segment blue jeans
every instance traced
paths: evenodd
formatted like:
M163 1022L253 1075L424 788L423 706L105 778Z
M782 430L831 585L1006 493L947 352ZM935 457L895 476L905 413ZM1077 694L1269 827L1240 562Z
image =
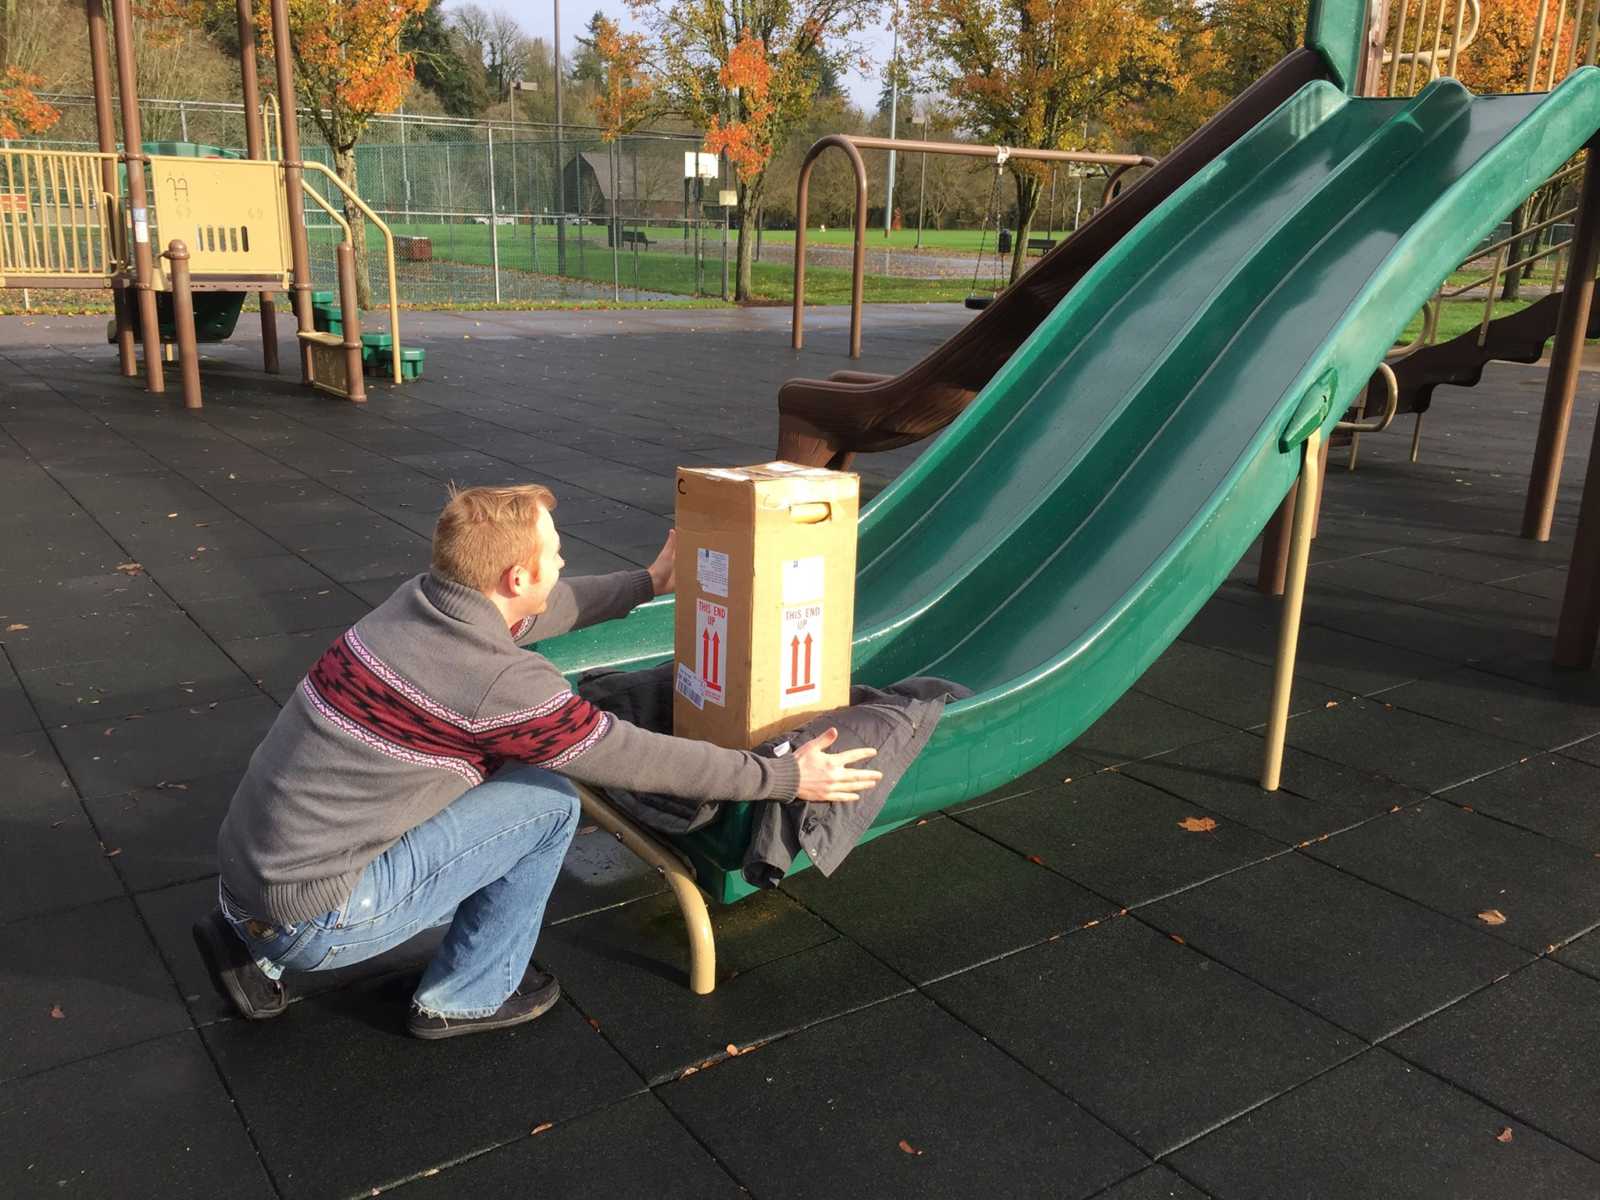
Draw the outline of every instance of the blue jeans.
M344 908L293 925L273 927L223 906L223 912L263 970L276 980L283 971L321 971L369 959L432 927L449 923L450 929L422 977L412 1002L427 1014L459 1018L492 1015L516 989L531 959L547 900L578 824L579 804L574 787L562 777L532 766L512 765L463 794L438 815L411 830L363 870Z

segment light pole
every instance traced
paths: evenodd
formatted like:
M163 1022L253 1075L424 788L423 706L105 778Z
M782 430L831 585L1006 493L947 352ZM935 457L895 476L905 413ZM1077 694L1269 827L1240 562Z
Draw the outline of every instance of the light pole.
M891 77L891 103L889 136L892 141L896 135L898 92L898 24L894 30L894 36L890 67ZM884 220L884 235L887 240L891 234L896 167L896 151L889 150Z
M925 150L921 156L921 167L919 189L918 218L915 248L920 248L923 229L927 157ZM925 141L927 137L928 114L925 97L919 95L913 97L912 125L920 127L920 136Z
M557 276L565 275L565 215L564 156L562 142L563 119L559 11L559 0L552 0L554 21L553 48L554 74L554 93L556 116L556 158L558 199L557 220Z

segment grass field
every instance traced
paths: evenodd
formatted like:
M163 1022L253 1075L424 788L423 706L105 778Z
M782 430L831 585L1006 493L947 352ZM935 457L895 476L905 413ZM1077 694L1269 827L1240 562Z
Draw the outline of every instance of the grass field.
M618 260L620 286L624 289L692 296L695 290L694 256L684 252L681 230L646 231L653 245L648 249L625 249ZM494 256L490 230L487 226L413 223L393 226L396 234L431 238L435 259L484 266L491 265ZM549 227L541 227L534 238L528 226L499 226L499 261L503 269L555 275L557 263L555 235ZM865 297L869 302L948 302L962 300L970 289L967 280L926 280L868 275L864 281ZM613 262L604 229L590 226L582 239L568 233L564 277L610 285L613 279ZM847 269L812 266L807 269L807 302L817 304L845 304L850 300L850 275ZM792 298L793 272L789 265L755 262L751 276L756 299L786 302ZM721 284L721 243L719 229L711 242L702 245L701 295L718 295ZM730 279L734 268L735 244L731 236L728 247Z

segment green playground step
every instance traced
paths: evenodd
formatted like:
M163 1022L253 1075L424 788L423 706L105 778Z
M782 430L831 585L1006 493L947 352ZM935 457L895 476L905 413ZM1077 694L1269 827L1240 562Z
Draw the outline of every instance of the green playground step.
M388 376L391 367L392 335L387 332L378 331L362 334L364 368L369 375ZM400 355L403 380L414 380L422 377L425 361L425 349L402 347Z

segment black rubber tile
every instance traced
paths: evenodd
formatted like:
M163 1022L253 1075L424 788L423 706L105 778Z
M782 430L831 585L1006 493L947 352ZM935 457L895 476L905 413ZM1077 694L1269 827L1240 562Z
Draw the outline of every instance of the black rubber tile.
M1494 586L1512 591L1541 597L1559 604L1564 598L1568 580L1568 568L1562 567L1546 569L1506 579L1495 580Z
M281 704L285 703L315 662L349 626L337 625L323 628L254 638L232 639L222 643L222 648L247 676Z
M1131 918L1118 918L937 983L928 990L938 1002L1151 1155L1158 1156L1307 1079L1360 1050L1363 1044L1312 1014Z
M397 978L329 993L293 1006L282 1018L266 1022L226 1021L204 1027L202 1034L283 1196L347 1196L399 1181L428 1168L526 1136L541 1123L564 1121L641 1091L639 1079L569 1004L561 1003L534 1023L494 1033L425 1044L404 1034L404 1018L414 981Z
M370 606L375 607L385 601L400 587L410 582L420 572L412 571L407 573L368 580L350 581L343 585L347 591L358 596Z
M1571 943L1559 951L1556 957L1563 963L1596 979L1600 979L1600 932L1591 932Z
M1147 1168L1097 1196L1094 1200L1208 1200L1204 1194L1190 1185L1167 1167L1158 1164Z
M21 681L44 723L49 727L99 721L109 722L126 716L255 695L257 691L248 677L201 630L195 629L149 648L135 637L125 653L102 659L72 662L23 672Z
M1229 875L1141 910L1143 918L1277 992L1369 1040L1382 1038L1528 961L1528 954L1414 903L1295 853Z
M263 518L264 524L272 527L273 535L296 554L304 556L324 555L331 551L347 557L356 547L372 555L387 550L405 550L414 547L420 535L362 506L360 515L275 523L269 518Z
M1384 694L1383 701L1454 724L1548 750L1600 733L1600 709L1589 703L1568 700L1549 690L1471 668L1462 668L1439 677L1402 686Z
M0 734L6 734L33 731L40 727L40 722L26 693L8 666L0 665L0 674L6 677L0 681ZM0 656L0 664L4 661Z
M65 908L122 894L121 888L100 841L47 738L41 732L0 736L0 777L7 781L0 791L0 877L7 881L0 889L0 922Z
M52 730L50 736L82 795L95 796L242 769L277 715L277 705L263 695L153 713L138 721L127 719L110 724L99 722Z
M110 862L131 891L142 891L215 874L217 868L216 845L217 831L242 774L242 769L190 780L166 781L160 786L142 787L84 802L107 849L117 851Z
M71 617L89 618L138 608L172 610L175 604L146 574L130 575L113 568L83 575L66 575L49 566L28 561L15 570L0 569L0 631L13 624L60 620ZM10 641L10 635L0 634L0 638Z
M1234 727L1136 691L1129 691L1079 737L1071 747L1075 752L1106 765L1116 765L1166 752L1182 746L1223 736L1235 731Z
M1249 729L1263 724L1268 720L1274 670L1266 664L1210 648L1179 641L1172 644L1135 685L1137 691L1239 728ZM1297 679L1291 693L1291 713L1298 713L1318 708L1347 694L1304 677Z
M1395 561L1388 557L1360 556L1316 565L1308 574L1308 588L1317 593L1325 589L1335 589L1391 599L1413 601L1438 593L1456 585L1457 581Z
M218 641L268 636L277 633L291 633L343 624L348 626L370 611L370 605L336 584L330 582L315 588L265 592L187 603L187 610L198 625Z
M1594 800L1600 793L1600 767L1562 754L1541 754L1443 793L1444 800L1600 854L1600 807Z
M761 1048L659 1090L658 1094L735 1177L772 1198L856 1195L867 1179L874 1197L968 1197L979 1195L1086 1197L1144 1165L1145 1157L1067 1099L919 995L892 1001ZM841 1063L851 1064L848 1086L840 1078Z
M283 545L248 522L230 515L211 516L193 520L183 514L172 520L118 533L119 538L138 561L153 569L159 565L198 561L206 556L246 559L279 555L285 551Z
M1344 701L1338 708L1304 715L1288 722L1287 743L1327 759L1370 771L1421 791L1440 791L1514 763L1535 751L1525 744L1467 729L1389 705L1378 699Z
M406 1199L469 1195L479 1200L526 1198L534 1180L538 1195L555 1197L603 1196L722 1197L733 1200L747 1195L656 1098L645 1094L558 1125L532 1138L524 1136L499 1148L408 1184L403 1194Z
M1103 765L1070 750L1060 752L1029 772L990 792L953 806L945 811L951 813L965 812L1012 797L1080 780L1106 769Z
M613 836L591 824L582 823L568 850L555 886L546 904L545 917L547 922L566 920L664 891L667 885L658 873L631 853Z
M0 1087L0 1124L8 1133L0 1142L0 1174L8 1197L111 1196L155 1196L207 1200L212 1197L269 1198L277 1195L234 1107L196 1034L184 1031L68 1065Z
M1154 758L1125 765L1120 771L1283 842L1294 844L1350 826L1401 805L1415 804L1424 795L1389 780L1288 747L1285 751L1279 791L1268 793L1260 787L1265 742L1256 734L1240 733L1228 738L1198 744Z
M151 566L150 572L164 590L181 604L283 591L334 588L333 582L295 555L282 554L253 558L212 557L208 554L197 560Z
M5 634L5 651L19 676L26 677L30 671L120 657L135 649L145 658L174 657L197 653L210 641L179 609L118 608L93 615L51 616L25 622Z
M1173 1156L1172 1164L1209 1193L1232 1200L1281 1200L1287 1196L1382 1197L1386 1200L1504 1200L1511 1196L1579 1198L1600 1193L1600 1165L1551 1140L1532 1128L1379 1048L1375 1049L1235 1121ZM1508 1127L1513 1137L1503 1142L1498 1137Z
M1560 605L1559 598L1519 592L1484 584L1470 584L1444 591L1421 602L1423 606L1453 619L1482 622L1504 630L1548 637L1553 634Z
M1600 766L1600 737L1584 740L1561 748L1561 754L1595 766Z
M430 544L420 536L401 530L408 541L367 545L333 547L306 550L303 556L327 575L340 583L415 574L429 569Z
M1466 582L1485 583L1527 574L1529 567L1525 561L1486 552L1481 546L1471 546L1458 542L1399 548L1384 552L1383 558L1398 565L1429 573L1435 576Z
M908 987L902 980L780 893L765 893L713 912L718 984L711 995L695 996L687 987L687 942L678 908L670 896L657 896L545 929L534 955L560 978L570 997L647 1080L657 1082L723 1053L730 1043L742 1046L775 1037L898 994Z
M1401 650L1418 653L1456 665L1485 658L1540 650L1548 646L1548 633L1504 622L1503 613L1490 610L1483 602L1483 593L1516 601L1531 599L1484 586L1466 597L1451 591L1428 599L1426 605L1330 591L1317 595L1305 605L1303 620L1313 625L1332 628Z
M1119 907L949 818L936 818L923 825L912 825L858 847L829 879L816 870L803 871L785 882L785 889L847 936L914 981L923 983L1037 942Z
M0 990L5 996L7 1020L0 1034L0 1080L31 1073L188 1027L188 1019L172 981L128 899L114 899L0 926Z
M1600 1084L1590 1055L1578 1049L1600 1043L1600 982L1550 961L1541 961L1398 1036L1391 1044L1393 1050L1591 1157L1600 1157Z
M637 569L641 565L648 565L648 561L642 564L637 561L590 544L579 536L587 526L579 526L576 532L563 536L561 543L561 553L566 565L566 574L573 575L603 574L616 571Z
M1305 853L1535 953L1567 940L1600 923L1600 860L1589 852L1432 799L1425 804L1387 816L1313 845ZM1479 919L1478 913L1500 912L1505 922L1492 925Z
M956 816L957 820L1126 908L1141 904L1283 851L1286 846L1227 818L1219 821L1203 808L1115 771L1108 771ZM1189 826L1211 824L1209 830L1185 827Z
M234 1006L218 988L198 952L192 936L192 926L217 906L217 881L214 876L138 894L134 900L195 1022L202 1023L239 1018ZM423 969L431 959L445 933L444 929L429 930L373 959L329 971L286 974L284 978L291 1004L337 989L391 975L406 975L413 989Z

